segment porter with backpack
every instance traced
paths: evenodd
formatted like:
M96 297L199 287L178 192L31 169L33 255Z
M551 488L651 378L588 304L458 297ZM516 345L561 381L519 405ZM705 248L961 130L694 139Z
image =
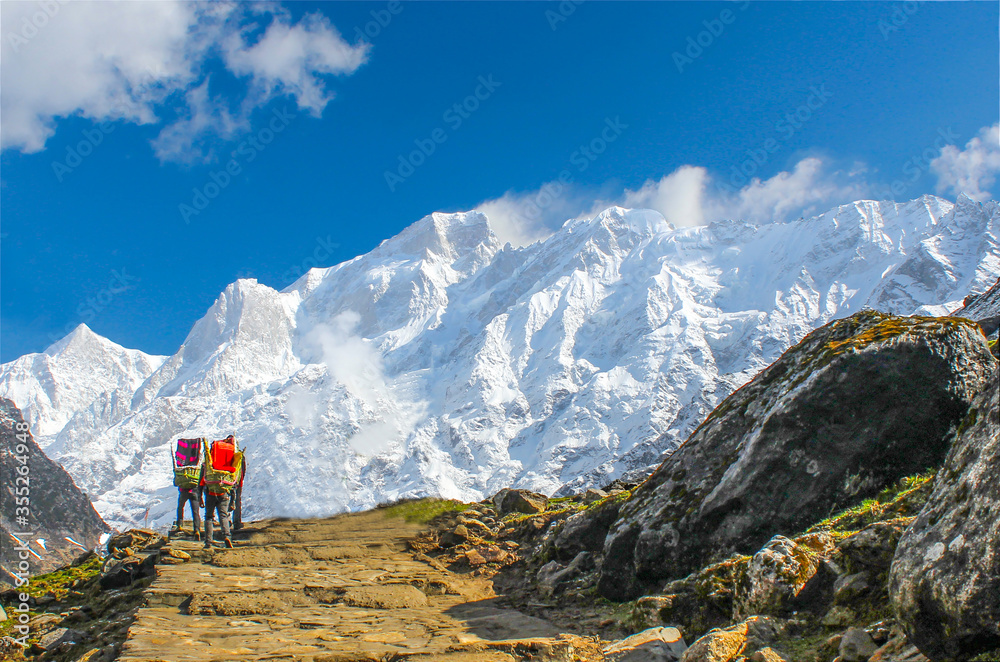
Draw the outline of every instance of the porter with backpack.
M214 441L206 454L201 473L199 484L204 493L205 511L205 547L210 548L213 544L213 517L217 512L224 537L224 545L229 548L233 547L231 536L229 517L231 493L241 482L243 456L233 435L225 439Z
M199 512L201 501L200 473L204 460L204 454L206 441L203 437L193 439L177 439L173 459L174 485L179 489L175 527L179 531L182 527L185 506L189 503L192 514L193 532L196 539L200 538L200 532L201 526Z

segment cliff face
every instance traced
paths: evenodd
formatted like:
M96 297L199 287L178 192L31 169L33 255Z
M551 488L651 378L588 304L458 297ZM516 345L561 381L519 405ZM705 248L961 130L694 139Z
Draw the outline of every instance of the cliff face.
M966 296L963 307L953 312L951 316L971 319L978 323L987 337L991 339L996 340L1000 331L1000 277L990 289L980 294Z
M606 598L627 600L670 579L678 578L730 553L754 553L776 532L800 530L836 509L874 495L898 479L941 464L951 445L950 431L960 423L996 365L979 327L964 320L945 318L896 317L875 312L863 312L819 328L720 405L696 431L632 496L606 539L599 589Z
M28 574L35 574L50 571L67 563L87 549L92 549L98 545L101 534L107 531L108 527L65 470L46 456L37 445L19 410L11 400L0 399L0 473L3 477L0 492L0 563L5 581L11 581L13 574L19 572L20 555L26 544L28 550ZM71 538L81 545L75 545L65 538Z
M1000 371L995 373L961 425L959 434L937 478L927 504L904 534L895 552L890 579L890 591L896 612L911 640L933 660L967 660L979 653L1000 648L1000 482Z

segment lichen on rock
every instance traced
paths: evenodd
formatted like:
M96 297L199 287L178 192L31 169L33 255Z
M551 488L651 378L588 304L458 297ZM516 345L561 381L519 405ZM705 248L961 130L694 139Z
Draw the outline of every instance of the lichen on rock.
M926 505L899 541L890 571L890 591L896 612L911 641L932 660L970 660L978 654L1000 648L1000 477L1000 373L994 372L989 383L972 407L979 415L964 425L935 480L934 487Z
M900 478L940 464L948 450L951 432L960 422L996 364L977 325L957 318L896 317L868 310L815 330L754 379L722 402L698 429L633 494L606 539L599 591L611 600L628 600L728 555L753 553L777 533L801 530L835 510L874 495Z

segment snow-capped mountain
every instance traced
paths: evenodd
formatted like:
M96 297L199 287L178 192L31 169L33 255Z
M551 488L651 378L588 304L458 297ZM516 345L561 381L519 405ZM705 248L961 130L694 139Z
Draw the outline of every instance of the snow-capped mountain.
M59 455L51 446L59 432L67 428L105 429L118 422L131 412L130 403L135 392L162 364L167 357L148 355L140 351L127 349L91 331L85 324L81 324L68 335L41 353L25 355L0 367L0 392L19 406L42 448Z
M327 514L396 498L430 493L472 499L515 485L550 493L600 483L656 463L686 437L715 404L817 326L869 306L898 314L948 314L968 293L987 290L1000 272L1000 204L924 197L907 203L860 201L805 220L757 225L737 220L675 230L655 211L612 208L589 220L572 221L547 239L520 249L502 245L481 213L432 214L363 256L327 269L315 269L281 292L249 279L235 282L224 291L172 358L150 357L116 347L113 362L133 369L96 382L85 360L72 376L49 366L69 366L76 335L92 343L108 343L81 329L40 355L28 355L0 367L0 394L21 406L39 437L113 525L136 522L148 506L158 525L172 521L175 498L169 461L170 442L178 437L235 435L248 449L247 516Z

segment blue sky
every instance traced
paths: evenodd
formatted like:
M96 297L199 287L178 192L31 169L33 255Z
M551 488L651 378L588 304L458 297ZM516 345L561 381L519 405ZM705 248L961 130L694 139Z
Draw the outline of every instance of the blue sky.
M521 244L543 236L565 220L613 204L654 207L680 226L728 216L767 222L819 211L858 198L909 200L926 193L996 197L998 99L997 3L680 3L312 3L240 5L57 2L2 3L0 203L0 361L43 349L81 322L126 347L170 355L227 284L247 276L281 289L316 261L324 267L365 252L431 211L482 208L495 220L502 237Z

